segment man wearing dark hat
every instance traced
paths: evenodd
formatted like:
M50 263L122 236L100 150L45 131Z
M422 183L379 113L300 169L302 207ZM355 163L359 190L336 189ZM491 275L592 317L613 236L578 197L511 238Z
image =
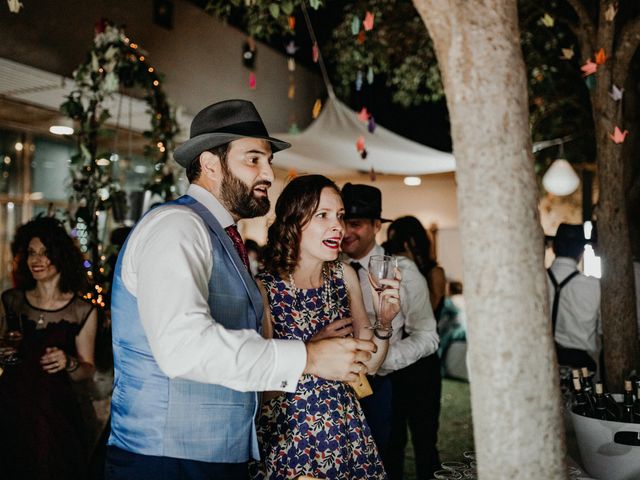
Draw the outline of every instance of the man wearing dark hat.
M294 391L301 374L308 373L336 380L355 380L375 344L346 337L310 343L282 340L266 340L259 335L263 312L262 298L250 272L246 249L235 225L239 219L265 215L269 209L268 190L274 178L271 164L274 153L291 145L269 136L252 102L231 99L211 105L196 115L191 126L190 139L175 151L175 160L186 169L190 185L185 196L150 211L135 227L121 251L115 270L112 304L113 345L115 371L111 428L105 473L109 479L247 479L247 460L259 458L253 419L258 407L256 391L272 390Z
M578 269L578 265L583 255L586 242L583 226L563 223L558 227L553 243L553 249L556 257L548 271L548 283L550 299L550 313L559 364L577 368L586 367L595 372L600 347L600 283L598 279L584 275Z
M411 393L393 389L393 378L395 373L417 365L420 361L437 351L439 341L436 329L436 324L429 298L427 282L413 261L403 256L397 256L402 279L400 290L402 309L392 322L393 329L386 358L376 374L370 380L374 394L361 400L365 414L390 479L402 478L402 467L396 468L391 459L405 457L393 451L392 434L392 425L401 423L406 438L406 422L395 422L392 395L409 395L413 396L425 389L420 387L427 384L420 374L416 380L416 389ZM369 258L373 255L382 255L386 252L376 241L376 234L380 231L382 222L390 221L381 217L381 191L373 186L347 183L341 191L345 209L345 233L341 246L344 253L358 274L362 288L365 307L370 318L374 318L373 300L370 292L367 270ZM426 427L417 423L412 431L416 445L425 445L420 441ZM420 478L430 478L434 468L428 467L421 474ZM417 449L416 458L425 459L432 456ZM417 402L422 402L423 398L413 398Z

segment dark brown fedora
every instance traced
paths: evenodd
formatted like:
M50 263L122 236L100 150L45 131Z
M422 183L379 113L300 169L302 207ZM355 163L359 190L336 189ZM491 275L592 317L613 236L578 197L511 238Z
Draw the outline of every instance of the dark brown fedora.
M291 147L289 143L270 137L264 124L257 110L251 101L235 99L215 103L201 110L193 119L190 129L190 138L174 151L174 160L185 168L203 152L210 149L238 139L250 137L267 140L271 143L273 153Z
M384 223L392 221L381 217L381 192L378 188L368 185L346 183L341 191L341 194L345 209L345 220L362 218L369 219L377 219Z

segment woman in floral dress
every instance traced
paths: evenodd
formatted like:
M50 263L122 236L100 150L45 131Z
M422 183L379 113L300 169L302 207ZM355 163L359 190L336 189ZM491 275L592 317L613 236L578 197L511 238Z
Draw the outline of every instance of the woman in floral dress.
M301 339L307 342L329 337L342 337L353 334L357 338L373 339L379 348L365 367L373 373L384 360L389 341L374 336L364 309L359 283L355 271L337 260L344 229L344 209L338 188L331 180L319 175L297 177L286 186L276 204L276 220L269 230L269 242L265 255L265 272L257 277L265 299L264 335L268 337L288 339ZM263 462L252 465L252 478L273 480L295 479L302 475L327 479L387 479L386 475L364 415L351 385L304 374L294 393L270 392L264 395L262 410L258 422L258 433ZM383 310L381 314L384 329L388 328L399 309L398 280L388 280L389 288L383 291Z

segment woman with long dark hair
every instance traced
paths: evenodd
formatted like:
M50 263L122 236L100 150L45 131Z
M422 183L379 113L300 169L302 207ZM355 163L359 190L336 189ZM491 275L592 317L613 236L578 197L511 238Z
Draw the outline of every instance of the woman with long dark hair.
M379 348L365 367L370 372L375 372L384 359L388 345L386 332L399 309L399 281L383 280L389 286L382 293L381 329L372 331L364 306L359 282L353 269L337 260L344 229L344 208L338 187L328 178L318 175L296 177L287 185L277 201L275 221L269 229L267 246L264 253L265 273L258 276L265 298L264 332L266 337L296 339L307 342L330 336L348 336L374 340ZM386 475L360 405L351 386L342 382L325 380L312 375L303 375L295 393L274 393L266 398L258 424L258 434L264 461L259 472L254 472L254 478L267 478L271 480L294 479L302 475L318 478L385 479Z
M62 225L54 218L44 217L35 219L22 227L19 242L15 245L17 256L17 287L3 292L1 299L0 336L6 338L10 335L22 337L22 343L16 353L4 348L4 371L0 378L0 434L5 441L0 453L0 463L3 467L3 475L13 479L41 479L84 478L86 471L88 443L81 411L71 383L92 377L94 370L94 344L97 320L96 309L80 296L87 286L82 256Z

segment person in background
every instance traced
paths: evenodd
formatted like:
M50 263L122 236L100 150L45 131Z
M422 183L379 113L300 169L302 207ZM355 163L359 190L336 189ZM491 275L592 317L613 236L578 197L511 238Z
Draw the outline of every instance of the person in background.
M440 346L438 352L441 362L443 376L461 379L468 380L468 370L466 364L466 311L462 283L457 281L450 281L448 284L448 294L445 298L438 322L438 330L440 337Z
M274 179L272 165L273 153L289 147L288 143L270 137L253 103L243 100L228 100L207 106L193 118L189 140L175 150L174 159L185 168L190 185L185 196L151 210L138 222L121 251L116 266L112 298L112 325L115 373L110 437L105 472L108 479L247 479L249 458L259 458L254 418L258 405L256 391L272 390L295 391L303 372L332 380L356 380L375 347L372 341L349 338L331 338L305 344L299 340L264 339L258 332L262 327L263 306L261 295L251 275L246 250L236 226L237 220L265 215L271 206L267 193Z
M411 424L418 479L429 479L439 465L436 451L435 460L429 432L424 433L424 427L436 407L424 401L431 394L427 391L434 382L424 376L438 347L438 338L435 320L429 299L429 290L425 279L414 262L407 257L398 256L398 265L402 278L400 293L403 308L393 322L393 329L387 357L376 375L369 379L375 394L361 400L366 416L382 454L384 464L390 479L403 479L404 451L407 435L407 421ZM369 284L367 271L369 258L373 255L385 255L385 249L376 243L376 235L385 219L381 218L381 191L373 186L347 183L343 188L342 195L345 206L346 231L342 243L342 250L358 273L367 312L373 319L374 305L372 296L368 294Z
M578 269L578 265L583 255L586 242L583 226L563 223L558 227L553 243L553 250L556 256L548 271L549 309L559 365L570 366L574 368L586 367L594 373L597 369L596 360L599 356L601 327L600 326L600 283L598 279L584 275Z
M296 339L312 343L328 337L352 335L356 338L373 340L378 347L376 354L365 364L369 372L375 372L385 357L388 345L387 331L391 330L391 322L400 309L398 280L382 280L387 287L381 292L382 308L380 314L382 326L379 330L371 330L363 302L359 281L353 269L337 260L344 229L344 209L338 187L329 179L320 175L308 175L295 178L285 187L276 204L276 219L269 229L267 246L265 250L265 273L258 276L266 307L264 329L265 336L283 339ZM295 392L271 395L263 406L258 430L264 461L264 470L254 475L256 479L284 480L306 475L316 478L357 479L387 479L386 475L369 429L352 387L344 382L328 381L312 375L304 375Z
M0 378L0 437L4 439L0 454L1 476L8 479L42 479L85 478L88 458L88 437L81 410L72 384L92 377L94 370L94 344L97 321L96 308L80 296L87 290L87 280L82 255L60 222L54 218L40 217L20 228L20 236L16 245L19 273L16 277L19 281L17 287L3 292L0 310L0 338L11 332L22 333L22 343L17 353L19 363L15 364L5 359L4 371Z
M251 239L246 239L245 244L249 260L250 268L252 275L255 276L263 270L262 257L262 249L257 242Z
M389 460L389 471L396 471L401 473L404 460L404 451L407 440L407 425L410 430L415 453L417 474L419 479L428 479L441 466L437 446L439 423L441 388L442 390L440 359L436 351L430 351L415 367L393 374L394 410L394 421L391 444L392 456ZM414 261L427 284L431 307L437 321L443 308L446 284L444 271L437 263L433 255L431 242L425 229L415 217L406 216L394 220L389 226L387 232L388 239L387 248L390 254L406 256ZM391 479L402 478L401 474Z

